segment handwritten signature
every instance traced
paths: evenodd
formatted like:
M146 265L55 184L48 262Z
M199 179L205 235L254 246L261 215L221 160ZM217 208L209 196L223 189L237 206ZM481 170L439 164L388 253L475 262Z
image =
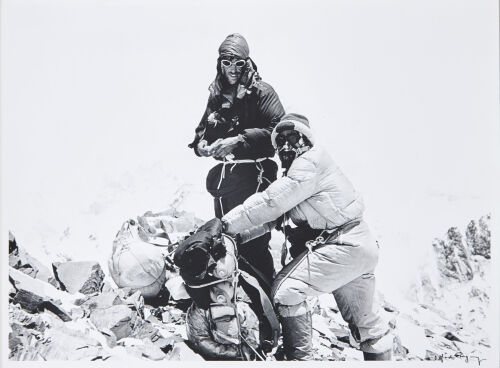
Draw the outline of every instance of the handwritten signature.
M445 360L461 358L465 359L466 364L467 363L475 361L477 361L478 365L481 365L481 362L486 360L474 355L468 356L470 355L465 355L461 353L457 352L457 353L453 355L447 354L436 354L434 360L438 360L442 362Z

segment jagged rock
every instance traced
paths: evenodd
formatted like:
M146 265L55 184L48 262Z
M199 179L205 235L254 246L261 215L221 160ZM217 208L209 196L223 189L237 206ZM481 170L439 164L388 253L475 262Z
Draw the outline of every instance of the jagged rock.
M80 306L91 311L98 309L103 309L108 308L114 305L124 304L124 302L118 295L115 291L107 291L109 292L104 292L97 295L93 295L86 298L82 300L78 300L75 304Z
M159 331L162 336L163 337L159 340L154 342L155 345L160 347L165 352L171 351L173 346L176 342L184 342L185 340L182 336L168 332L164 331L163 329L159 329Z
M31 340L37 340L43 337L43 333L47 327L47 323L40 315L30 314L25 311L18 305L12 305L9 309L9 319L11 331L9 334L9 350L10 348L9 358L14 359L23 353L23 349L30 344Z
M18 245L13 235L9 231L9 266L10 266L34 278L47 282L56 287L58 286L53 274L48 268Z
M126 348L127 353L131 354L138 357L143 357L155 361L161 360L165 359L167 355L157 346L149 342L144 342L140 340L134 339L139 343L135 344L131 344L131 341L128 343L132 345L127 345Z
M170 352L168 356L168 360L192 361L205 361L200 355L196 353L191 349L183 342L175 342L171 352Z
M156 317L152 314L148 315L150 316L147 316L145 320L150 322L154 324L159 324L163 322L161 321Z
M174 343L172 341L168 341L165 339L161 338L161 342L153 342L149 339L143 337L139 337L134 337L124 338L119 340L117 344L121 346L125 346L127 348L127 352L132 354L138 357L144 357L151 360L160 360L165 359L166 355L162 349L167 345L171 345Z
M176 308L172 308L171 307L170 312L173 318L173 321L176 322L181 321L184 315L184 312L181 310Z
M110 331L115 335L117 340L128 336L132 333L137 316L137 314L125 305L115 305L105 309L97 309L92 312L90 319L95 326L101 331Z
M142 319L144 316L144 299L141 293L141 291L137 290L139 291L136 291L131 295L125 298L124 302L133 310L137 311L137 312Z
M477 298L479 301L483 302L487 302L489 301L489 297L487 293L483 290L473 285L470 290L468 294L469 298Z
M39 354L46 360L73 360L92 359L102 354L103 350L98 341L81 332L62 327L63 328L57 328L49 329L45 332L44 339L38 342L36 348Z
M21 307L32 313L39 312L45 310L49 310L55 314L64 321L71 320L67 307L72 305L72 301L62 292L56 289L51 285L42 281L33 278L13 268L9 268L9 280L16 290L16 294L13 299L13 304L20 304Z
M40 318L39 315L33 314L28 313L24 310L18 305L10 305L9 308L9 322L12 324L16 323L25 326L30 326L30 328L34 328L34 326L38 326L40 322Z
M444 276L450 277L462 281L471 280L473 277L473 269L470 260L470 254L467 249L463 244L462 237L457 227L453 227L448 230L446 241L437 239L433 242L433 246L438 254L438 265L441 272Z
M169 306L167 307L162 308L161 315L161 319L163 323L175 323L181 320L183 316L183 311L179 309L172 307Z
M126 299L132 295L137 291L130 287L124 287L116 289L116 293L124 300Z
M58 263L60 262L52 263L54 274L62 289L72 293L80 292L84 294L92 294L101 290L104 274L98 262L84 261L86 262L70 262Z
M164 339L158 328L155 327L151 322L140 319L137 319L134 327L132 332L129 337L134 338L145 340L148 340L154 343L159 343L157 344L163 347L166 343L158 340Z
M451 324L450 320L444 314L436 308L431 305L421 304L414 308L413 309L413 314L411 315L418 323L421 327L435 329L440 327L438 326L447 326Z
M327 338L331 340L332 340L336 341L337 339L334 333L330 328L328 323L322 316L315 314L313 315L312 316L312 323L313 329L314 329L319 332Z
M18 346L22 348L23 342L21 338L18 336L22 333L21 330L21 326L17 324L11 324L11 326L12 332L10 332L8 337L9 343L8 341L9 347L9 349L12 353L14 350L14 354L15 356L15 352L18 350Z
M401 339L397 334L394 339L394 345L393 352L395 357L399 357L403 358L403 359L407 357L409 350L404 346L403 345Z
M491 217L489 214L480 218L479 223L479 230L474 219L468 224L466 232L466 241L472 255L477 255L482 256L487 259L491 258L491 233L489 228L489 224Z
M166 337L169 335L165 336L165 333L168 332L168 334L173 334L182 337L183 340L187 340L187 336L185 324L163 324L164 328L160 330L163 336Z
M38 315L30 316L18 308L12 308L9 314L12 331L10 335L10 340L13 345L11 348L10 359L15 360L69 360L92 359L102 353L102 347L97 340L85 331L79 331L69 327L74 322L62 322L50 312L44 312ZM22 327L19 323L12 322L16 320L24 322ZM17 341L19 344L14 345Z
M322 342L319 346L315 347L316 350L314 354L315 356L315 360L337 360L335 359L334 359L333 350L326 342Z
M456 355L460 353L458 348L456 346L445 343L443 343L444 337L442 341L438 339L434 343L430 343L426 351L425 360L438 360L442 361L444 360L455 359Z
M70 315L61 309L55 304L51 301L25 290L19 290L12 300L13 304L18 304L27 311L31 313L37 313L43 311L48 310L52 312L62 319L63 321L67 321L71 320Z
M161 319L163 323L169 323L173 322L173 319L169 311L164 311L161 315Z
M354 349L345 349L343 352L346 361L364 361L363 354L360 350Z
M90 312L89 312L82 308L72 308L70 311L70 315L73 320L88 317Z
M13 298L14 297L16 293L16 289L12 286L13 285L9 283L8 287L9 287L8 295L9 293L9 298ZM11 301L12 300L8 301L11 302Z
M10 230L9 233L9 254L10 254L16 251L18 247L17 248L17 243L14 236Z
M443 334L443 337L451 341L453 341L464 342L454 334L452 332L448 331L447 332Z

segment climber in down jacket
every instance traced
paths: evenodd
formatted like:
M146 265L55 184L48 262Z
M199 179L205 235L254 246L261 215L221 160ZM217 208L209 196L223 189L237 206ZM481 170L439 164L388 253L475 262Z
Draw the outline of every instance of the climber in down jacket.
M297 227L283 226L289 231L286 235L292 244L291 253L295 258L284 267L273 282L272 296L282 327L284 352L288 360L307 360L312 358L312 322L311 313L306 302L307 297L328 293L333 293L342 316L348 322L353 338L358 342L366 360L389 360L392 352L392 339L388 323L380 317L378 307L374 302L375 280L374 271L378 258L378 244L372 236L363 216L364 205L361 197L327 152L317 145L306 118L298 114L286 114L272 131L271 139L285 170L285 175L273 183L264 191L253 195L222 218L223 230L231 236L239 236L241 243L271 230L284 219L290 219ZM306 247L305 240L319 240Z
M202 225L191 235L179 242L174 255L174 262L179 267L180 275L183 279L188 293L193 301L186 315L186 330L189 345L207 360L246 360L263 359L263 354L277 345L279 334L279 323L268 295L261 287L257 279L237 267L237 247L235 241L221 233L221 221L215 218Z

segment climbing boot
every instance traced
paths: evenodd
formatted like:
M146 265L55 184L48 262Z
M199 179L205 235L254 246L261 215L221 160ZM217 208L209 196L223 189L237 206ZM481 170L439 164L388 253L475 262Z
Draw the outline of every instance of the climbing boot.
M383 336L365 341L360 344L360 350L363 351L364 359L366 361L390 361L392 358L393 342L394 336L390 333L383 335Z
M283 342L283 349L287 360L313 360L312 347L312 320L311 313L307 312L306 314L288 317L280 317L280 321L282 326Z
M392 352L390 349L389 351L382 353L371 353L363 352L364 360L367 361L388 361L392 360Z

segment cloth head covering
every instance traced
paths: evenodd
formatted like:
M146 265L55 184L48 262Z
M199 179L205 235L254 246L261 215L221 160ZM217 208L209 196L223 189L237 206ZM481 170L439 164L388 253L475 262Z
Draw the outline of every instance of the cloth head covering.
M230 55L242 58L243 59L247 59L249 56L249 47L247 42L243 36L237 33L235 33L227 36L225 40L221 44L218 51L220 55Z
M237 33L235 33L227 36L218 49L219 55L216 68L217 70L217 74L214 80L209 87L211 98L222 94L224 82L220 62L223 56L235 56L247 60L247 64L245 68L242 72L242 76L236 88L236 99L242 99L246 94L250 94L252 89L261 79L260 75L257 71L257 66L249 56L249 47L247 42L243 36ZM231 99L230 103L232 106L233 102Z
M277 148L276 139L277 136L280 132L293 129L301 133L314 145L314 138L310 126L308 119L304 116L299 114L293 113L288 113L283 116L280 121L275 127L271 135L272 144L275 149Z

